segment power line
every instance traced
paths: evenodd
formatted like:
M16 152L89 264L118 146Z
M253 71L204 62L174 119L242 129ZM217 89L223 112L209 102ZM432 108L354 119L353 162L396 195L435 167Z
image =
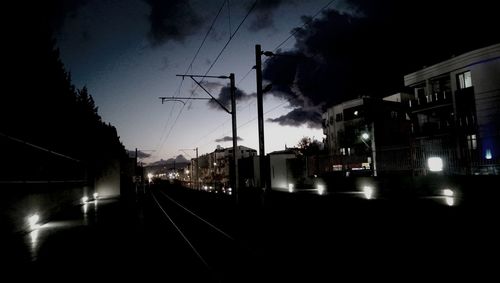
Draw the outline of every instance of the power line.
M227 47L239 30L248 17L254 9L258 1L259 0L256 0L247 12L247 13L233 33L230 36L230 37L217 56L208 69L205 73L204 76L206 76L214 66L216 64L220 57ZM165 142L168 138L173 128L177 122L185 107L185 105L183 105L172 126L165 140ZM193 91L190 96L192 96L196 90L197 86ZM204 80L203 78L200 82L200 85ZM163 143L162 146L163 148Z
M324 6L312 17L299 28L297 28L282 42L274 49L273 48L273 52L274 52L290 39L292 37L301 29L312 22L322 11L330 6L335 0L331 0Z
M274 111L285 104L289 102L287 101L285 101L263 113L266 114L267 114ZM252 119L248 120L242 124L238 126L238 129L242 128L246 126L257 119L259 117L255 116ZM204 147L210 143L214 142L213 141L209 141L205 143L197 147L201 148ZM211 135L213 133L211 133L207 135L199 140L199 141L204 139L206 137ZM228 133L228 131L224 132L221 134L224 135ZM223 124L218 126L217 129L224 125L225 123Z
M229 34L231 38L232 31L231 24L231 13L229 0L226 0L227 4L228 12L229 30Z
M216 16L213 20L210 27L206 33L200 45L191 62L186 70L185 75L188 73L191 68L201 49L213 28L215 23L221 12L227 0L224 0L218 11Z
M335 0L331 0L325 5L321 8L306 22L300 27L303 28L311 23L314 19L318 17L322 11L329 7ZM278 49L297 33L300 29L295 29L288 37L274 48L273 51L274 53ZM216 130L223 126L228 121L224 121L224 122L215 128L215 129L198 140L198 142L213 134L215 130ZM238 86L245 80L254 68L253 65L248 72L238 81ZM287 101L280 104L265 112L264 114L267 114L277 109L288 102ZM238 129L247 125L256 120L257 116L238 126ZM246 18L254 7L257 1L255 1L253 6L250 8L249 12L245 18ZM212 140L200 146L202 147L212 142ZM205 75L208 73L215 63L214 62ZM221 54L225 48L230 40L226 44L221 51ZM252 103L250 102L245 105L245 107ZM216 60L220 57L218 56Z
M242 81L244 81L255 67L253 65L251 69L250 67L250 69L240 80L237 85L239 86L240 85Z
M206 76L210 71L216 63L231 41L247 18L251 13L255 7L258 1L259 0L256 0L247 12L247 13L238 26L234 32L221 50L204 75ZM200 83L203 81L202 79Z
M204 45L218 18L227 0L223 0L221 5L209 28L206 33L201 43L192 59L185 72L186 75L192 67L203 46ZM165 134L168 123L170 120L171 114L173 111L173 106L169 118L165 124L164 128L161 135L157 152L160 155L161 149L168 138L180 115L185 107L185 105L183 105L173 124L163 142L162 142L164 134ZM183 84L184 78L182 79L177 90L177 94L180 94L181 89Z

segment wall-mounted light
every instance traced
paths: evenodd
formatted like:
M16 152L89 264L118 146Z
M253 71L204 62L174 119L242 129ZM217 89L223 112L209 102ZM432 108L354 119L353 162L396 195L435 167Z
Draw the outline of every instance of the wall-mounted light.
M487 160L491 160L492 158L492 154L491 149L486 149L485 153L485 157Z
M428 166L430 171L434 172L438 172L443 170L443 162L441 158L439 157L431 157L427 159Z
M28 217L27 218L28 225L30 226L30 229L35 229L37 226L40 219L39 215L36 213Z
M373 198L374 190L372 187L368 186L364 186L363 189L363 193L366 199L371 199Z

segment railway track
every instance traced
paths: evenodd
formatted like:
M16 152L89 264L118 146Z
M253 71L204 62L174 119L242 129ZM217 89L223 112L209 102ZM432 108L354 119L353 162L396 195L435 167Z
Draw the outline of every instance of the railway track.
M232 235L198 213L190 209L160 188L151 188L150 194L158 212L163 216L164 222L159 225L171 225L177 234L205 268L213 282L255 282L258 271L255 267L258 263L254 256L245 246Z

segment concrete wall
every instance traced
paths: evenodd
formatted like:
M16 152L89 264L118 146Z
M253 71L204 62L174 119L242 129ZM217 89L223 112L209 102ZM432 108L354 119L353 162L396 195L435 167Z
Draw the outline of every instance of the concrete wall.
M120 197L120 160L110 160L107 169L101 176L96 179L95 184L95 190L99 195L100 198ZM88 196L91 197L91 195Z
M27 222L27 218L35 213L39 215L41 224L48 221L53 215L68 206L80 203L83 196L88 195L91 190L89 187L73 184L20 184L2 185L2 196L0 199L0 208L1 230L4 233L14 233L28 230L29 226Z
M287 159L292 159L297 157L293 154L279 154L275 155L269 155L269 162L270 166L269 171L270 176L271 184L270 183L272 189L283 190L288 190L288 184L293 182L287 168Z

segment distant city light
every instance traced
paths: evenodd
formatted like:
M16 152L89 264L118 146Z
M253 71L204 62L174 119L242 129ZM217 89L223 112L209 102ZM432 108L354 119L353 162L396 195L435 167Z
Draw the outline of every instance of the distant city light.
M367 133L363 133L362 135L362 139L365 140L369 139L369 134Z
M83 196L85 197L82 197L82 202L84 203L88 202L88 198L89 199L87 196Z
M96 191L93 195L94 200L95 199L98 199L98 195L99 196L97 192Z
M364 186L363 189L363 194L364 194L366 199L372 199L373 197L373 195L374 191L372 187L368 186Z
M492 156L491 149L486 149L485 156L485 157L487 160L491 160L492 158Z
M358 111L354 111L354 115L357 116L359 112Z
M288 189L290 193L292 193L294 189L294 184L290 183L288 185Z
M428 166L430 171L434 172L438 172L443 170L443 162L441 158L439 157L432 157L428 158Z

